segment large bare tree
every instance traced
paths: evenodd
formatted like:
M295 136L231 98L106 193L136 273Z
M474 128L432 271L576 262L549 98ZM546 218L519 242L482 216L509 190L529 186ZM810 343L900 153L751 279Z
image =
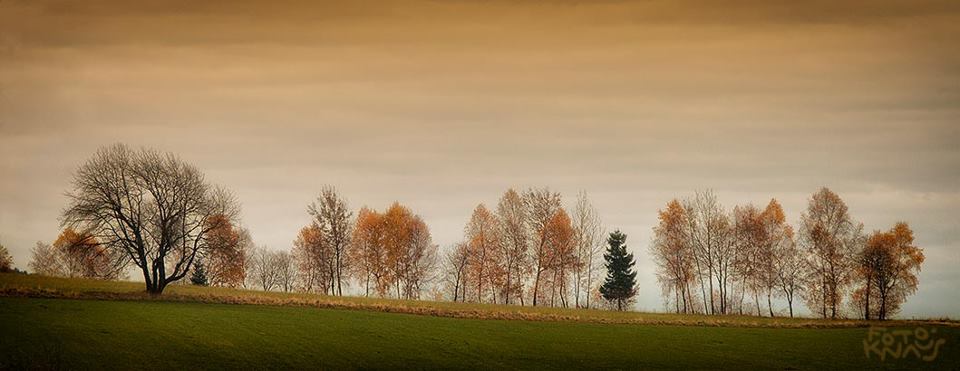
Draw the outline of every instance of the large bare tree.
M118 144L102 148L75 172L72 190L67 193L70 203L62 215L62 225L91 231L105 248L121 252L141 270L148 293L160 294L169 283L182 279L191 269L198 252L206 246L208 232L221 227L217 221L236 219L240 208L231 194L221 188L210 185L196 167L183 161L175 155L150 149L135 150L125 145Z

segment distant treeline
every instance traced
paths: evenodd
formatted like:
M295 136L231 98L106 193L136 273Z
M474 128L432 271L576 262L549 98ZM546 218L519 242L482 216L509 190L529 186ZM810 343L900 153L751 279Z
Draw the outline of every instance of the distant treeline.
M363 206L355 213L336 189L327 185L307 208L311 222L300 230L288 251L255 246L249 231L238 222L239 206L230 192L206 183L200 171L171 154L116 145L102 149L75 172L70 204L62 216L64 230L53 244L37 242L29 268L38 274L118 279L134 266L140 269L149 292L160 294L169 283L190 281L194 284L343 295L346 287L368 296L541 306L624 308L636 294L632 256L627 251L623 233L606 234L597 211L582 191L569 211L563 207L561 195L546 188L505 191L493 209L479 203L465 224L463 240L439 252L425 221L411 209L397 202L382 211ZM698 192L692 199L670 201L661 213L650 250L658 266L657 277L668 305L682 313L774 313L772 297L785 297L792 316L795 297L804 298L812 312L827 318L842 315L842 298L848 294L862 317L883 319L894 313L917 285L915 273L924 259L906 223L900 223L890 231L863 236L862 225L852 222L841 199L825 188L813 196L796 236L775 199L763 211L752 205L736 207L731 214L723 211L712 192Z
M812 314L825 318L844 317L847 309L863 319L885 319L896 313L909 295L916 291L918 283L917 275L924 259L922 250L914 245L913 233L907 223L899 222L888 231L877 231L865 236L862 223L854 222L841 198L827 188L822 188L810 198L807 209L801 216L797 234L788 224L780 204L773 198L763 210L751 204L736 206L730 214L722 208L713 192L699 192L683 201L671 200L659 214L659 224L655 227L651 253L657 265L657 278L665 298L678 313L737 314L750 313L775 315L772 296L786 299L790 316L794 314L795 299L802 298Z

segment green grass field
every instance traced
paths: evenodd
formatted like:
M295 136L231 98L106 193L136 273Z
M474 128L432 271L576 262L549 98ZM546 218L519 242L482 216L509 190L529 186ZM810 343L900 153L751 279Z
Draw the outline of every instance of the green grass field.
M781 369L960 369L960 327L923 323L924 327L937 329L935 336L947 339L935 361L866 359L862 345L869 329L862 327L802 328L751 327L752 322L738 322L746 326L722 325L704 326L627 323L598 323L589 318L582 320L505 320L388 313L363 307L344 309L317 308L297 302L293 305L277 305L265 300L262 305L211 304L211 298L243 295L247 292L177 286L168 299L137 300L132 296L118 296L118 300L88 300L79 293L126 292L122 283L0 275L0 334L0 368L156 369L203 368L570 368ZM490 308L475 305L463 310L474 314ZM411 304L381 300L375 302L383 306ZM446 310L455 310L459 304L423 303L427 305L445 305ZM74 299L36 297L61 295Z

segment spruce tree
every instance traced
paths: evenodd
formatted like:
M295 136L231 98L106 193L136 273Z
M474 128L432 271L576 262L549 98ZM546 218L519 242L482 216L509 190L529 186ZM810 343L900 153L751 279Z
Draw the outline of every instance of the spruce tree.
M195 285L202 286L208 286L208 280L205 272L205 268L202 261L198 260L195 265L193 272L190 278L191 283Z
M625 245L626 235L617 230L609 235L607 242L608 246L604 256L607 273L605 281L600 288L600 292L605 299L612 301L616 301L618 310L622 311L631 298L636 295L636 272L632 269L635 263L633 254L627 253L627 246Z

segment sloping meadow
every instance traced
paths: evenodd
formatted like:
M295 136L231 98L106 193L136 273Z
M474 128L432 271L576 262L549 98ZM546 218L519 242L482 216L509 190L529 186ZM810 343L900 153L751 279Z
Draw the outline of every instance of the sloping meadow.
M346 296L342 297L303 293L287 293L225 288L182 285L172 285L161 295L148 294L141 283L125 281L110 281L14 274L0 274L0 296L19 297L109 300L159 301L257 305L292 306L360 310L458 318L542 321L577 321L581 322L694 326L801 328L836 328L865 327L881 324L888 327L900 326L937 325L960 327L960 323L948 320L902 321L871 322L856 320L825 320L821 319L743 316L714 316L627 312L562 308L446 302L419 300L402 300Z

